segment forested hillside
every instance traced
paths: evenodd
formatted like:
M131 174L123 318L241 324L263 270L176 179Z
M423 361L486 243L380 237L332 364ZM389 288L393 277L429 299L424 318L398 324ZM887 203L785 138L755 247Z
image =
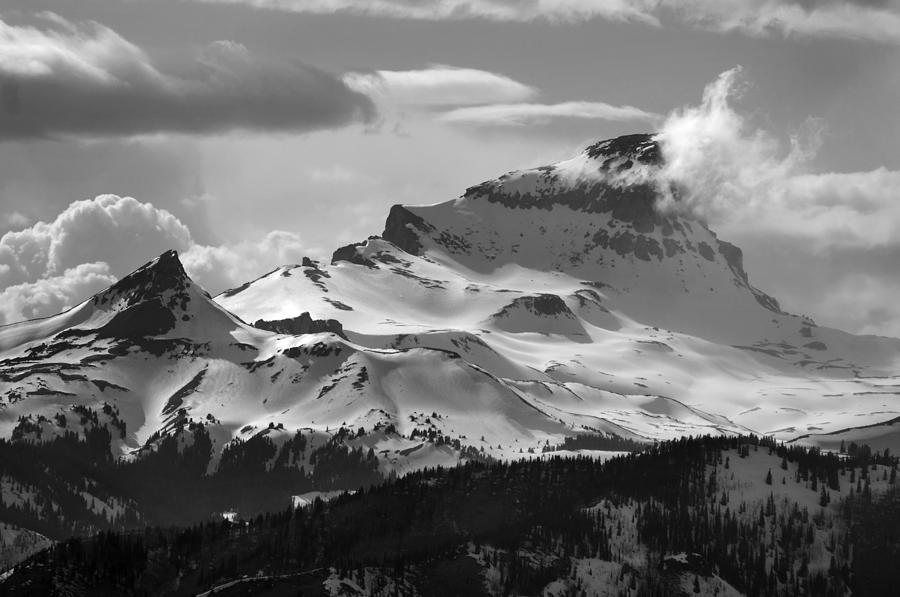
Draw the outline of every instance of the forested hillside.
M275 444L265 431L244 440L236 440L224 448L216 468L210 472L213 462L212 440L204 424L189 424L169 435L151 438L144 450L128 459L114 459L110 452L111 432L107 426L86 424L84 435L69 432L45 442L0 440L0 476L4 498L0 503L0 519L16 530L26 529L54 541L93 534L103 530L127 530L153 525L192 525L227 511L249 515L282 509L291 505L291 496L311 491L345 489L382 482L383 478L372 450L346 445L345 441L356 435L342 429L329 438L299 431ZM95 412L84 408L84 418L97 420ZM21 552L11 551L9 563L14 563ZM271 429L271 434L284 434L283 430Z
M219 520L183 528L148 528L127 532L104 532L92 538L63 541L17 567L2 586L9 595L193 595L247 576L242 582L220 587L216 594L503 595L670 595L675 594L818 595L883 595L900 580L897 567L900 520L900 486L896 484L897 458L852 444L840 455L775 444L773 440L751 436L739 438L693 438L661 443L640 452L607 460L553 457L506 463L470 463L456 468L423 470L325 502L318 500L306 508L283 510L232 523Z

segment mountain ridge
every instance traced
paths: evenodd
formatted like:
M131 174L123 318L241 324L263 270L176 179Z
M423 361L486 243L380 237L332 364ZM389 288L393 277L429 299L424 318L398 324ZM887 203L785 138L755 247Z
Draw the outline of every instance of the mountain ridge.
M776 300L751 285L739 248L719 239L704 223L655 208L659 190L651 182L662 157L653 139L646 135L597 142L576 158L555 165L511 173L472 187L457 199L428 206L392 206L381 235L337 249L328 263L307 258L212 297L187 275L175 250L166 252L59 316L0 327L0 449L45 463L34 470L0 468L4 497L0 519L33 544L123 525L186 523L238 505L246 514L286 506L295 494L348 489L430 467L571 453L565 446L633 446L688 436L753 434L830 449L860 440L879 450L900 450L900 340L848 334L782 311ZM162 478L198 500L182 508L158 485Z
M745 287L764 308L782 314L777 300L753 286L744 268L742 251L733 244L721 240L701 221L685 218L674 212L665 213L659 209L659 169L663 162L662 151L653 135L640 134L603 141L590 146L578 157L554 165L513 172L467 189L463 196L453 202L417 207L395 205L390 210L382 236L409 254L420 255L424 250L438 248L471 267L482 268L511 262L546 270L575 271L593 281L605 281L610 275L609 268L589 268L610 257L633 258L647 262L680 259L690 254L712 262L720 258L733 275L736 283ZM523 258L516 236L525 244L550 236L567 244L546 244L544 253L560 257L552 262ZM518 218L519 227L507 230L498 238L491 237L491 228L496 229L499 220L517 216L519 211L538 210L539 219ZM554 211L571 211L556 228L547 232ZM602 225L578 229L576 219L587 218ZM498 204L511 210L498 217L489 204ZM486 263L474 264L473 253L483 258ZM581 233L575 241L571 239L574 229ZM709 234L695 234L695 226ZM483 231L475 220L486 224ZM608 216L604 222L598 216Z
M416 429L405 409L422 400L408 394L412 370L416 388L442 396L458 420L429 423L454 437L475 435L467 428L490 429L464 415L465 398L451 395L460 371L471 381L484 372L491 381L474 383L489 406L506 395L539 413L543 423L520 411L497 445L499 456L569 433L601 431L655 440L694 431L779 433L784 439L881 423L876 412L890 413L891 373L900 353L900 340L869 340L817 326L810 319L783 313L776 300L751 285L738 247L717 238L704 223L657 210L652 175L664 158L653 135L642 134L597 142L573 159L555 165L510 173L470 188L457 200L420 207L393 205L382 235L336 250L329 265L306 258L298 265L284 266L213 298L188 277L175 251L167 251L73 309L54 318L0 328L0 361L15 369L0 392L20 398L0 415L0 431L16 427L10 415L23 408L22 397L47 390L97 403L102 393L79 390L59 372L124 366L118 376L140 367L143 391L161 406L189 382L199 379L183 401L187 420L200 414L221 422L231 418L226 404L252 418L223 425L219 438L227 444L241 428L260 429L262 417L287 426L394 425L405 435ZM162 419L150 413L124 377L104 380L128 391L115 398L145 412L129 423L139 443L161 428L171 429L173 409ZM884 396L883 402L860 408L860 421L821 414L838 410L839 400L813 407L816 394ZM767 403L770 387L786 387L808 384L801 398L791 401L785 388ZM772 426L784 402L790 402L795 425ZM734 383L736 399L723 405L714 400L720 388ZM177 388L158 376L175 364ZM247 411L248 392L269 396ZM228 398L217 407L209 399L222 391ZM426 382L424 363L432 363L434 378ZM56 407L45 401L41 408L66 408L66 397ZM67 354L71 363L46 361Z

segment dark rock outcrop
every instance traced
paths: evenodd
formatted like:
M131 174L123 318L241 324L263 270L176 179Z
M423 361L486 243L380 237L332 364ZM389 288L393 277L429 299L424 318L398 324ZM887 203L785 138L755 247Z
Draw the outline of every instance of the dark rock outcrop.
M144 337L160 335L165 333L175 327L176 319L171 310L164 305L158 297L128 307L119 312L109 321L97 331L97 338L108 338L137 340Z
M168 250L157 258L124 277L105 291L94 296L92 300L95 306L101 307L116 301L122 301L127 305L133 305L168 294L167 307L172 308L179 306L185 310L189 298L186 291L190 282L175 250Z
M539 295L519 297L515 299L494 315L494 317L505 317L518 310L522 310L536 315L547 316L559 316L571 319L575 319L574 314L559 295L547 294L537 294Z
M360 242L351 244L341 247L334 251L332 256L331 263L333 265L341 261L352 263L369 267L375 267L375 264L361 255L359 248L364 247L366 242Z
M653 134L645 133L627 135L598 142L586 149L585 154L594 159L603 159L614 160L622 158L639 162L650 165L659 165L663 162L660 148Z
M332 319L312 319L310 312L304 312L298 317L286 319L269 321L260 319L253 324L255 327L280 334L297 335L330 332L346 339L342 325L338 320Z
M402 205L393 205L390 210L382 237L408 253L414 255L420 255L423 247L416 230L425 233L434 231L434 227Z

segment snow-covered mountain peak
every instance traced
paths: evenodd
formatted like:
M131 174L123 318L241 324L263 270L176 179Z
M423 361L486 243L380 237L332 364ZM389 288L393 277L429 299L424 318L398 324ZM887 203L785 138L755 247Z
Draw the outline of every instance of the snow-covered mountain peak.
M94 296L91 301L96 308L118 310L150 300L159 298L171 309L179 303L183 310L189 298L188 289L194 285L183 267L175 250L168 250L130 274L125 276L106 290Z
M39 341L42 346L69 346L73 337L80 337L85 341L101 341L120 342L126 345L145 343L143 339L155 337L188 338L200 342L209 340L213 336L222 336L228 343L231 331L246 326L238 319L223 310L211 299L210 295L187 275L175 251L169 250L122 278L111 286L71 309L56 316L43 319L23 322L0 329L0 352L16 348L22 349Z
M285 439L301 429L326 436L343 427L366 431L354 441L374 450L385 470L456 462L472 449L501 458L543 449L569 434L598 433L653 439L689 434L755 431L787 439L826 434L887 434L895 418L900 341L852 336L780 311L775 301L751 285L738 248L721 240L701 222L656 209L661 152L652 135L637 135L599 142L567 162L505 175L472 188L457 199L433 205L392 207L383 234L336 250L330 263L303 259L300 265L285 265L212 299L186 275L175 251L167 252L82 304L55 317L0 328L0 406L0 438L27 431L50 437L69 428L53 425L74 405L115 405L130 433L121 437L123 452L199 420L210 429L218 455L230 441L281 428Z
M663 160L661 149L653 135L637 134L600 141L588 147L577 156L551 165L511 172L468 189L461 200L473 200L478 198L512 208L552 210L556 206L564 206L578 212L593 214L614 212L618 220L632 224L639 230L646 231L671 219L655 210L661 177L659 175Z
M675 214L662 213L655 207L660 196L658 175L662 162L661 151L653 135L641 134L606 140L592 145L574 158L551 165L508 173L470 188L457 200L429 206L396 206L390 211L383 237L410 253L419 254L426 248L438 248L455 256L477 256L499 265L510 262L547 269L570 269L565 263L553 264L528 262L527 256L531 249L545 255L552 248L551 253L565 255L570 266L603 260L601 255L588 255L598 246L624 257L660 261L690 251L706 256L719 251L715 241L704 247L692 241L694 236L713 236L703 224ZM545 241L551 239L556 245L550 248Z
M744 269L741 249L719 239L704 223L681 214L659 210L657 204L662 195L659 174L664 158L654 136L640 133L594 143L575 158L544 167L512 172L469 188L459 199L426 206L393 206L382 237L410 254L449 260L482 274L490 274L510 265L538 271L562 273L583 280L605 284L628 296L628 312L639 320L696 332L698 320L709 320L710 313L717 313L715 324L707 321L701 327L731 328L733 320L746 319L746 313L754 311L765 322L781 312L776 300L752 286ZM660 318L660 313L671 313L671 318Z

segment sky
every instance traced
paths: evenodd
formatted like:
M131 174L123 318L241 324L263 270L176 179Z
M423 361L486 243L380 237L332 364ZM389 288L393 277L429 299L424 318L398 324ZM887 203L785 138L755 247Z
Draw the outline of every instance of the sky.
M852 332L900 336L900 94L900 0L128 0L0 0L0 325L52 314L78 303L168 248L177 249L192 277L214 294L306 256L325 258L337 247L381 232L390 205L436 203L457 197L469 187L509 171L565 160L596 140L637 132L659 132L668 161L665 176L686 190L678 207L705 219L720 237L742 247L752 283L779 298L785 309Z

